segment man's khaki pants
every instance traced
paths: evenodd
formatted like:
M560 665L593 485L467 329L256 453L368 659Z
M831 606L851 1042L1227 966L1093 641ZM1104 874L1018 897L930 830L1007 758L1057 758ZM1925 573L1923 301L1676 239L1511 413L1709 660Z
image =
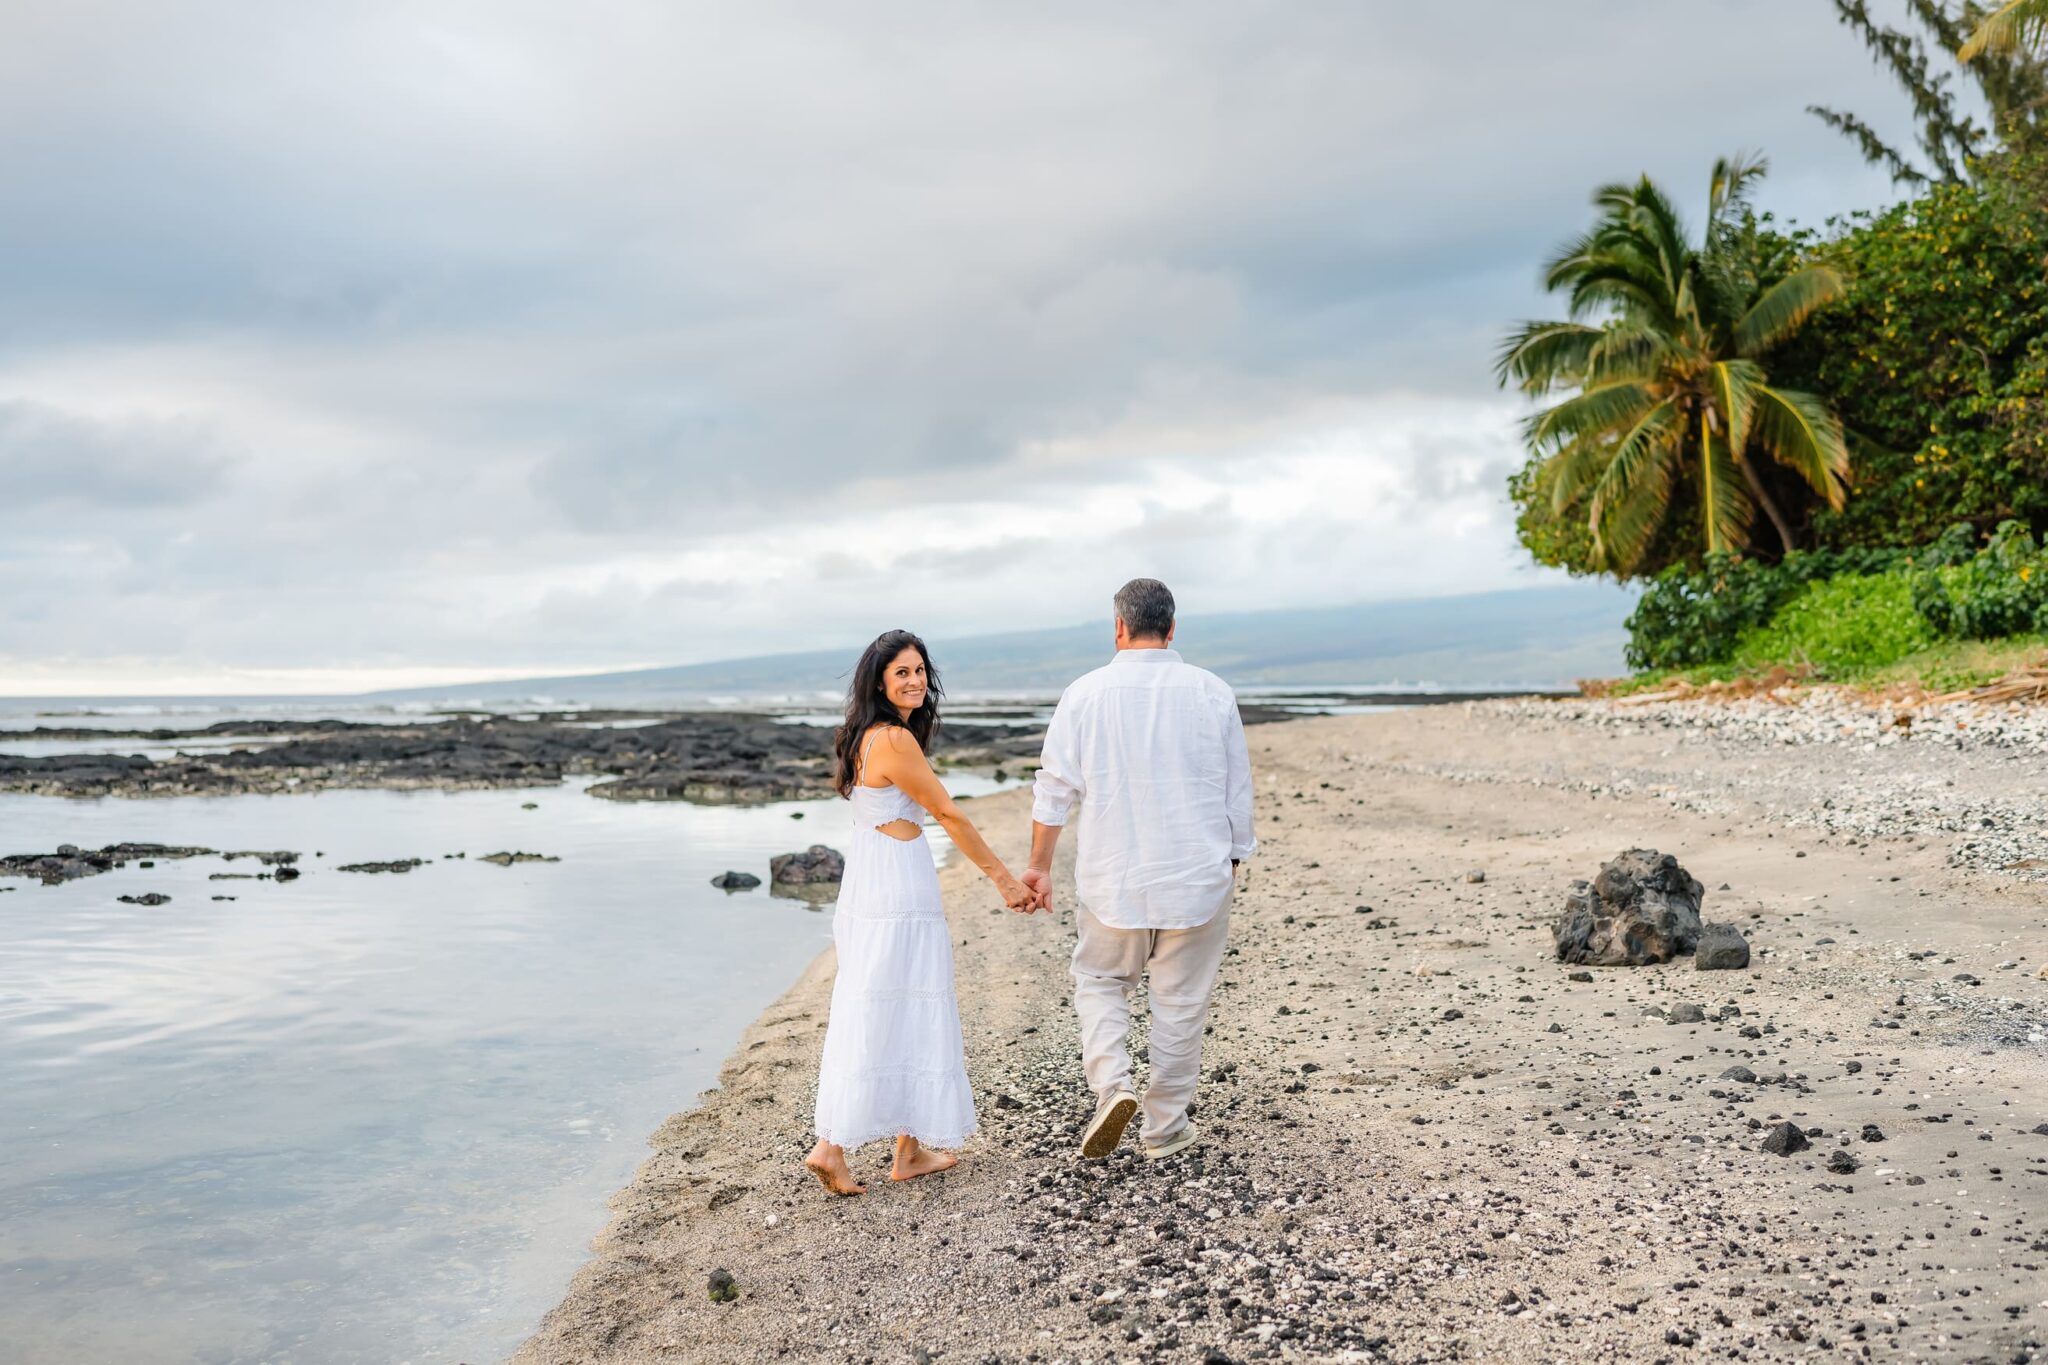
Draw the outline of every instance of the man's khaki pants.
M1131 1066L1126 1044L1130 1020L1128 997L1149 969L1151 1020L1150 1047L1151 1076L1143 1098L1142 1142L1154 1146L1184 1127L1200 1074L1200 1046L1212 989L1225 951L1229 914L1227 902L1208 923L1191 928L1163 930L1123 929L1106 926L1084 909L1077 910L1078 940L1072 963L1085 1076L1098 1101L1117 1090L1131 1089Z

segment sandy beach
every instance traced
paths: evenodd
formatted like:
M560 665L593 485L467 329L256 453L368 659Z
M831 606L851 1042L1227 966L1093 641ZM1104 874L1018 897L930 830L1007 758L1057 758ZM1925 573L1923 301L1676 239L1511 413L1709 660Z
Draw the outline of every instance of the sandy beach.
M2039 876L2043 756L2037 720L1901 725L1884 713L1491 702L1259 726L1251 734L1261 852L1244 877L1204 1058L1197 1153L1153 1166L1128 1144L1105 1163L1081 1163L1074 1148L1088 1111L1068 997L1071 895L1061 868L1058 918L1011 916L967 866L944 871L981 1133L953 1173L896 1187L886 1181L886 1143L857 1154L868 1195L829 1201L801 1168L833 964L829 951L755 1022L699 1105L668 1120L568 1295L520 1352L519 1361L1013 1361L1910 1359L2023 1360L2041 1351L2048 1311L2048 886ZM1706 888L1705 918L1738 924L1754 952L1747 971L1701 972L1689 958L1652 967L1577 969L1555 961L1550 926L1570 885L1631 846L1671 852ZM1028 796L1012 791L973 802L969 813L1013 861L1028 837ZM1785 1157L1758 1149L1781 1118L1810 1133L1811 1148ZM711 1302L706 1277L723 1268L737 1281L737 1301Z

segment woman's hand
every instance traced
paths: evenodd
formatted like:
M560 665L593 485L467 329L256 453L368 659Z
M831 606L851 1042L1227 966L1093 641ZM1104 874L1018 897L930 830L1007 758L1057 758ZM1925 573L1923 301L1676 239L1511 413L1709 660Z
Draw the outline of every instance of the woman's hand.
M1037 908L1038 895L1006 870L1002 870L993 879L997 889L1009 909L1022 913L1028 914Z

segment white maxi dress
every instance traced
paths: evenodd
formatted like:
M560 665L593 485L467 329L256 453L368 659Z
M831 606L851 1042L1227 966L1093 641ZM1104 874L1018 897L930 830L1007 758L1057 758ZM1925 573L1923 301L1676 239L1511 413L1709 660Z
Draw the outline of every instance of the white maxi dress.
M977 1131L956 1000L950 937L931 850L924 836L901 841L878 827L903 819L921 827L925 812L898 787L864 785L864 753L852 792L853 828L832 928L838 962L820 1068L815 1121L817 1136L848 1150L876 1139L906 1134L931 1147L956 1148Z

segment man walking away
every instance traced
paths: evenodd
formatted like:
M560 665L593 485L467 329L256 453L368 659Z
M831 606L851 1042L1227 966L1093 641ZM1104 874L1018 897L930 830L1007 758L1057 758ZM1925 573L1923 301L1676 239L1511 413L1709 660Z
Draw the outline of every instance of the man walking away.
M1213 986L1224 952L1235 867L1255 851L1249 758L1235 696L1219 677L1185 663L1173 648L1175 602L1164 583L1140 577L1114 596L1116 658L1068 687L1049 722L1035 788L1033 842L1025 882L1048 908L1053 850L1070 817L1077 826L1078 940L1072 963L1085 1073L1098 1105L1081 1143L1084 1157L1099 1159L1115 1149L1137 1108L1127 1047L1130 991L1150 971L1151 1066L1141 1138L1147 1158L1171 1157L1196 1141L1188 1113L1200 1071L1200 1045Z

